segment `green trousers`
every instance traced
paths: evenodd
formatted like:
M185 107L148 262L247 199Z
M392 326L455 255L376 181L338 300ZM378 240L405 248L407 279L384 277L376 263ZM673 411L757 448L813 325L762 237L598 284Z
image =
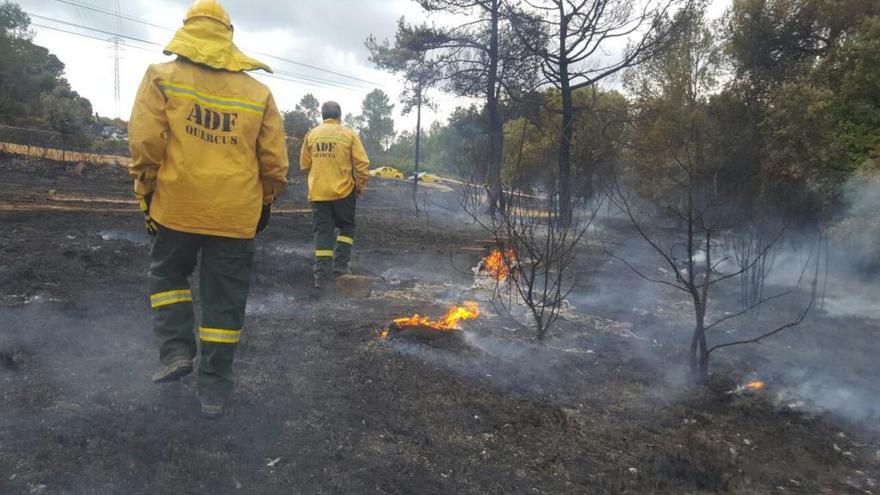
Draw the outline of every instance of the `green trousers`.
M316 260L314 270L315 278L325 278L331 276L334 266L338 269L347 269L351 259L355 230L356 196L353 192L348 198L332 201L312 202L314 240Z
M161 227L152 246L150 269L150 296L154 319L154 332L162 363L167 364L180 357L195 358L198 346L194 332L195 322L192 293L188 281L189 276L193 273L200 254L199 297L201 312L201 325L198 332L201 354L198 372L198 386L200 395L226 399L233 390L233 357L242 332L254 252L253 240L228 238L185 233Z

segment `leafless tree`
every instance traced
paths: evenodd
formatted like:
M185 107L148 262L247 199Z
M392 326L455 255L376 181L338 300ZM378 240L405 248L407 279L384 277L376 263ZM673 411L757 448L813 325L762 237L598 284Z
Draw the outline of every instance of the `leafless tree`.
M465 210L492 235L509 274L495 286L494 301L509 313L517 306L525 305L535 326L535 334L538 339L544 339L558 318L568 296L579 282L571 270L578 255L578 247L587 235L602 202L583 202L575 205L569 218L561 217L556 193L543 196L512 190L504 191L506 207L492 215L484 216L480 214L489 195L485 187L475 180L468 180L463 187L462 202Z
M708 378L710 356L714 351L735 345L759 342L786 329L799 325L814 306L820 274L822 241L817 243L810 255L795 286L769 295L763 293L739 311L712 318L709 313L719 285L742 276L766 261L769 254L781 239L784 229L778 231L753 245L748 252L741 252L735 270L723 274L718 268L730 260L717 254L722 251L719 241L731 225L731 211L736 207L732 195L718 194L708 184L707 178L682 164L680 171L683 179L667 176L672 188L663 200L656 196L648 200L637 198L618 182L614 184L610 200L623 214L634 231L660 259L665 268L660 275L653 275L633 261L611 254L645 280L672 288L686 294L692 302L695 324L690 346L690 369L698 383ZM791 319L751 338L711 345L709 341L710 332L769 303L789 296L798 297L808 284L808 300Z
M739 268L741 272L739 276L740 288L740 303L742 308L752 308L751 317L758 318L761 307L755 304L762 300L765 292L766 282L775 261L776 249L765 250L765 246L771 241L773 236L784 228L782 225L770 225L769 222L758 219L735 228L731 234L729 243L732 251L733 260Z
M710 355L716 350L741 343L756 342L801 323L815 303L821 256L812 254L795 286L770 295L763 292L763 278L759 295L750 294L748 304L738 310L715 318L710 311L720 299L717 293L720 285L754 273L764 278L760 268L785 232L784 225L748 240L746 248L732 249L738 258L733 269L723 273L729 260L721 254L732 250L721 243L735 231L748 232L763 223L764 209L751 207L748 191L754 187L758 176L743 169L730 169L722 156L723 144L734 138L720 122L709 101L717 80L719 46L710 28L705 22L705 3L691 10L682 10L671 23L680 23L682 29L665 52L629 74L629 82L638 102L628 140L629 152L624 165L611 182L610 201L620 210L633 230L657 256L663 265L658 273L646 270L635 260L614 256L644 279L668 287L687 295L693 305L694 329L691 340L689 358L692 375L699 381L707 379ZM810 283L809 300L791 319L749 339L712 345L709 338L710 332L771 302L800 293L810 267L814 267Z

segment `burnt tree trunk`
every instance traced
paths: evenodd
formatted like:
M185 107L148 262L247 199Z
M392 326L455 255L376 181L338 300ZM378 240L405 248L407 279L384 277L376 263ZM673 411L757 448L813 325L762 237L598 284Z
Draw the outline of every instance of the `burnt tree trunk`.
M412 196L414 207L417 214L418 214L419 210L417 194L418 188L420 165L420 152L421 130L422 91L422 84L420 82L417 88L417 117L416 126L415 147L414 170Z
M694 306L695 325L690 348L690 369L693 379L698 383L705 383L708 377L708 344L707 346L705 320L708 303L708 293L711 262L710 254L711 232L706 232L705 258L706 262L703 283L699 285L695 271L697 264L695 259L698 249L697 235L695 231L696 224L699 220L695 202L694 193L695 181L693 175L688 174L687 235L686 245L687 253L687 277L683 282L691 295Z
M700 299L698 295L693 298L695 306L695 326L690 349L690 368L693 379L697 383L704 383L707 377L708 365L707 345L705 327L705 304Z
M705 260L703 266L703 275L701 283L697 285L697 278L693 270L696 265L693 254L695 254L693 226L692 222L689 226L689 255L688 268L689 272L687 282L694 302L695 327L690 350L690 367L692 375L696 383L704 384L708 379L709 360L710 356L706 332L706 316L708 308L708 301L712 267L711 246L712 230L706 230L704 244Z
M562 102L562 128L559 139L558 158L559 220L564 225L571 221L572 214L571 163L571 145L574 128L573 92L569 75L569 66L566 57L566 43L568 35L568 23L563 21L560 25L559 40L561 57L559 63L559 77ZM565 13L561 10L563 18Z
M571 90L567 81L563 80L562 98L563 102L563 126L559 141L558 167L559 183L559 214L560 222L564 225L569 223L572 218L572 195L571 172L571 146L574 129L574 114Z
M504 209L504 200L501 179L501 171L503 156L503 121L500 114L498 96L499 29L500 15L500 0L493 0L491 7L491 21L489 51L488 55L489 61L489 66L486 91L487 91L487 104L489 143L490 151L488 172L489 212L493 215L500 209Z

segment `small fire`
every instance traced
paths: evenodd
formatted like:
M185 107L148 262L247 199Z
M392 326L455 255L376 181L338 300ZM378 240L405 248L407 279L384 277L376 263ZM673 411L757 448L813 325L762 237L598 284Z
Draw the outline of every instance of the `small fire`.
M398 327L424 327L447 331L460 330L459 322L462 321L475 319L480 316L480 312L478 304L472 301L465 301L461 306L453 305L444 317L438 320L432 320L417 314L411 317L395 319L392 323ZM382 332L387 336L386 330Z
M734 389L727 392L727 394L733 394L742 395L751 392L758 392L764 390L766 387L766 383L760 380L754 380L749 382L739 385Z
M389 334L389 330L387 328L380 330L379 336L381 339L385 339L388 338Z
M488 256L483 259L483 265L487 272L491 274L495 279L501 282L505 281L508 277L510 273L510 268L511 264L515 263L516 259L514 251L510 249L503 251L499 249L494 249Z
M765 388L766 384L762 381L757 380L747 383L745 386L746 389L753 391L763 390Z

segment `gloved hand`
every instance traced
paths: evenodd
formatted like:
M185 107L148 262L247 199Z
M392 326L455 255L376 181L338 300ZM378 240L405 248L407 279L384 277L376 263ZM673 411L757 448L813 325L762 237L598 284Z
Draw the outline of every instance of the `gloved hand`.
M144 216L145 227L149 236L156 236L160 226L152 218L150 214L150 208L152 197L152 192L140 199L140 209Z
M259 220L257 226L256 232L259 233L266 229L270 223L271 211L272 203L263 206Z

